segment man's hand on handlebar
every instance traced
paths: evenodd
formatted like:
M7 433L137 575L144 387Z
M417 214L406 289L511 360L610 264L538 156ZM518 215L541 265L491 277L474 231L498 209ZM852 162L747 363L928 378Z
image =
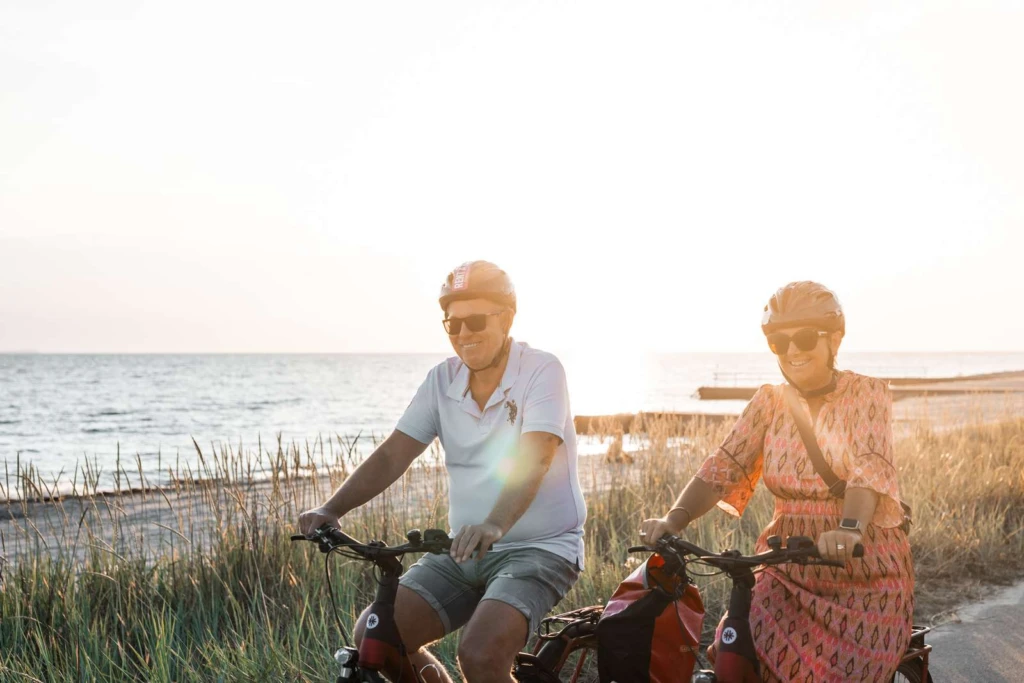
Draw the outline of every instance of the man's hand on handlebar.
M325 525L336 528L341 526L339 525L340 516L323 506L321 506L305 511L299 515L299 531L304 535L308 537L312 536L313 532L320 527Z
M494 543L503 537L504 531L496 525L488 522L476 525L465 525L459 529L453 540L450 553L452 558L458 563L462 563L472 558L474 551L478 551L475 559L481 560Z

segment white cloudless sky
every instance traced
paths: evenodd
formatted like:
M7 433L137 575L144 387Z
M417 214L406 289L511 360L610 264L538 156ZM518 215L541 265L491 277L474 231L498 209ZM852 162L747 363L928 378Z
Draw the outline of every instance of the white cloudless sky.
M513 275L521 299L514 334L539 347L617 351L761 351L760 312L772 290L793 279L818 279L837 291L848 312L847 350L1024 350L1022 255L1024 251L1024 6L1016 2L722 3L668 2L347 3L63 2L9 0L0 11L0 351L104 352L253 351L446 351L436 294L445 272L466 259L494 259Z

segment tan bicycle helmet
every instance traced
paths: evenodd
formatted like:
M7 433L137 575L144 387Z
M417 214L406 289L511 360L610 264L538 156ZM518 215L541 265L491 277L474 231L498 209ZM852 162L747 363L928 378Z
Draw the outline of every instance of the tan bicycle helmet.
M805 326L811 326L830 332L839 331L845 335L845 316L838 298L835 293L818 283L811 281L798 281L787 284L775 292L764 309L761 327L765 335L782 328Z
M483 298L507 306L515 313L517 303L515 289L507 273L491 262L480 260L463 263L448 274L441 288L439 299L439 303L443 311L447 311L448 305L454 301Z

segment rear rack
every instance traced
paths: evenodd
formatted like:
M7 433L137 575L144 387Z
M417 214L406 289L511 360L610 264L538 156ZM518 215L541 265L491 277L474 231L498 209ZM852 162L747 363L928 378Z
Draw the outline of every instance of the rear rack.
M913 625L909 646L900 663L902 663L914 660L920 658L922 669L922 680L926 682L930 680L928 672L929 660L929 655L933 646L925 644L925 635L931 631L931 627L920 625Z
M597 605L581 608L568 612L544 618L541 622L538 634L538 638L542 641L560 638L570 635L579 635L576 633L566 634L567 629L574 626L573 631L577 631L582 624L596 625L604 609L603 605Z

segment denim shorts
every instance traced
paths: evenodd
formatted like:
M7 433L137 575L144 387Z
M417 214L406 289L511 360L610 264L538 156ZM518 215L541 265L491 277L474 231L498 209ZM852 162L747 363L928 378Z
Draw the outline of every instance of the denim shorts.
M579 570L575 564L547 551L534 548L521 548L487 553L482 560L471 559L459 565L449 554L424 555L400 579L400 583L424 598L439 615L446 634L458 629L467 623L481 600L496 600L512 606L524 615L532 632L538 629L541 621L578 580Z

